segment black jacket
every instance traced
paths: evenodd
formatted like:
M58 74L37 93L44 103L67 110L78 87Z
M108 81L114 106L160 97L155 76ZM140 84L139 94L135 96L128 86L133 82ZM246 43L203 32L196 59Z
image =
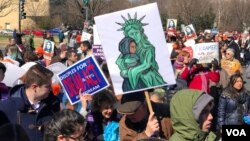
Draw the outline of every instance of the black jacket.
M241 96L237 95L237 92L230 90L228 89L230 88L226 88L222 93L222 94L219 99L218 108L218 119L217 117L218 128L221 128L223 124L224 125L239 125L243 124L243 118L244 114L250 113L250 99L249 92L247 91L242 91L240 95Z

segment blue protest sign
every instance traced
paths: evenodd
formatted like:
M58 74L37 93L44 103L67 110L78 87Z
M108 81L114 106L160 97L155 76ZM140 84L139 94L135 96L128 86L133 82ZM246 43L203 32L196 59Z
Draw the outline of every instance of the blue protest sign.
M73 104L77 103L80 99L79 94L79 90L81 89L83 94L84 93L89 94L93 94L109 86L108 82L93 56L89 56L83 60L81 60L77 62L76 63L57 75L58 78L60 82L63 87L66 94L71 104Z

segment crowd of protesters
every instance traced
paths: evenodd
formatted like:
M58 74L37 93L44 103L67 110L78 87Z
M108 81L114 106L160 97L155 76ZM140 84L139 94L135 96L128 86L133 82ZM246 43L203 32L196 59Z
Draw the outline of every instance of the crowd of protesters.
M53 72L46 67L52 64L60 62L66 68L83 59L93 54L92 47L92 41L81 41L81 36L80 32L70 33L67 42L62 30L59 34L59 45L54 47L54 54L49 62L45 60L44 55L43 43L36 47L34 45L33 35L30 35L22 41L22 34L15 31L6 48L4 53L0 51L0 138L8 140L53 141L76 140L99 141L97 140L114 141L137 141L146 139L157 140L184 141L189 140L206 141L219 140L222 130L222 125L239 125L250 124L250 93L244 86L244 80L242 76L242 67L248 67L250 63L250 40L248 32L241 33L233 32L220 32L216 34L200 32L197 35L196 43L219 42L219 60L213 59L210 63L200 64L196 58L191 58L191 54L187 50L185 44L186 40L185 36L182 32L178 31L171 34L166 33L166 41L172 44L173 50L170 57L175 74L177 84L148 90L149 91L153 112L149 111L145 96L143 91L123 95L120 97L115 94L113 90L109 72L105 61L97 60L111 86L93 95L86 94L84 96L79 90L80 102L72 106L69 102L60 84L55 85L52 81ZM20 66L30 62L34 62L34 65L30 67L15 86L8 86L1 82L5 78L6 68L5 63L9 63ZM47 31L43 38L55 42L53 35ZM250 73L250 66L246 73ZM8 132L2 132L7 130L11 130Z

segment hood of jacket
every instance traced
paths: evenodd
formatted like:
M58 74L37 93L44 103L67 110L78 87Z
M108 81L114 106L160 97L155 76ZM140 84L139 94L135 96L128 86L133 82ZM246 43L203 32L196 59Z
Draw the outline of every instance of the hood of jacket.
M205 141L207 137L208 133L202 131L199 126L199 117L202 111L209 102L213 101L213 98L209 95L204 92L197 90L186 89L178 91L171 100L170 107L171 118L175 132L173 136L178 136L179 139L184 140L201 141Z

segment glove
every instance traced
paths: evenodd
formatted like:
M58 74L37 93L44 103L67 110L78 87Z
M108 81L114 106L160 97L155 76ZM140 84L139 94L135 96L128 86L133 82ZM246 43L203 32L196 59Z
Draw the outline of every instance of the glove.
M198 60L199 59L193 58L189 63L188 67L191 68L193 68L191 67L195 64L197 64Z
M214 71L219 69L219 65L218 60L214 58L213 62L212 60L211 63Z

